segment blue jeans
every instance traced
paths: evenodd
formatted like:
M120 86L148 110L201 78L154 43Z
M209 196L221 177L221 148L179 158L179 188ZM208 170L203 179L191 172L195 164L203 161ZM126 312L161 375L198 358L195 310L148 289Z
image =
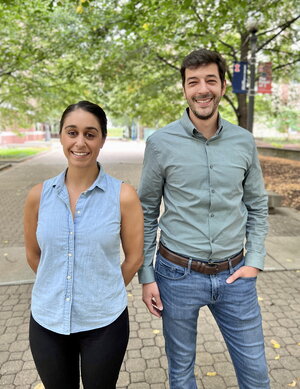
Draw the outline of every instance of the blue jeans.
M240 389L269 389L268 369L265 356L261 314L256 291L256 277L237 279L233 284L227 284L226 280L232 272L244 265L244 260L230 270L224 271L214 275L207 275L173 264L158 253L155 268L155 275L164 307L162 315L166 352L168 360L170 389L197 389L194 369L196 350L197 322L200 308L207 305L216 321L224 338L234 366Z

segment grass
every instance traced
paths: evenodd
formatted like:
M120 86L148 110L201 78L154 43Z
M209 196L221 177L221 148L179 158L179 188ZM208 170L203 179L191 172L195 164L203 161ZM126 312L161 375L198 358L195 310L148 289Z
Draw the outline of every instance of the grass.
M10 160L14 160L23 158L25 157L34 155L44 151L48 149L46 148L0 148L0 159Z
M263 141L272 144L274 144L274 146L283 146L286 144L294 144L299 145L300 143L300 139L295 139L277 138L262 138Z
M107 136L109 137L113 137L122 138L123 136L123 128L108 128L108 132Z
M300 145L300 141L298 140L285 140L278 139L278 140L274 141L276 140L270 142L271 146L278 148L284 148L285 145L293 145L298 146Z
M300 147L300 137L299 139L295 139L277 138L259 138L257 139L276 148L282 149L283 148L291 146L298 147Z

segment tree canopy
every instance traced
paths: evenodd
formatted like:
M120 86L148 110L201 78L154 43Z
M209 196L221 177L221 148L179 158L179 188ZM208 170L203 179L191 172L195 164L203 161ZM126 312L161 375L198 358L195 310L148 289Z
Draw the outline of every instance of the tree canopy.
M246 25L250 17L258 21L257 59L273 62L273 74L276 79L290 78L300 61L299 44L299 4L297 0L282 1L272 0L239 1L231 0L214 1L210 0L87 0L51 1L42 0L30 1L13 0L0 2L1 29L0 84L0 110L13 113L17 111L20 116L44 119L57 115L69 104L81 99L89 99L102 105L104 109L114 117L127 117L129 121L137 119L146 126L159 126L177 118L184 106L179 70L182 59L192 50L202 47L216 50L225 56L229 66L227 77L229 84L232 78L232 61L249 59L249 32ZM229 85L226 95L227 104L222 104L223 110L232 110L240 124L245 126L247 101L246 95L232 93Z
M118 22L118 31L115 35L115 50L110 50L110 56L103 65L103 71L109 74L106 88L121 90L128 98L127 111L135 112L153 123L156 118L157 123L171 120L178 115L178 111L183 104L180 83L179 70L182 59L191 51L200 47L204 47L219 51L227 60L229 85L232 78L232 62L249 60L249 32L246 25L250 17L255 18L258 23L258 36L257 55L259 59L273 62L274 76L278 79L289 75L294 66L300 59L299 46L298 42L299 38L299 5L296 1L288 2L280 2L272 0L241 1L229 0L218 1L206 0L142 0L125 2L123 6L115 9L113 18ZM226 99L236 115L239 123L245 127L247 108L246 95L234 95L229 87L226 94ZM114 104L115 109L122 109L120 100ZM96 2L90 2L91 7Z
M0 3L0 16L1 20L0 37L1 44L0 67L0 109L2 113L2 127L7 123L14 121L22 122L45 119L60 112L67 102L80 97L85 98L89 97L89 80L83 70L89 66L88 50L85 50L86 38L82 31L80 21L73 5L63 8L63 6L53 8L51 2L42 0L30 1L13 0Z

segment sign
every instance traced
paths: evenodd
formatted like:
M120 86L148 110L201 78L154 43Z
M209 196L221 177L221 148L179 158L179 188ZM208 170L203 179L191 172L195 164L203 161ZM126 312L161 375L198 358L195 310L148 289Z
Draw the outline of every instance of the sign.
M271 61L266 63L259 63L258 70L258 76L259 76L258 80L257 93L270 94L272 93L272 65Z
M232 83L233 93L247 93L247 62L234 62L233 69L233 76Z

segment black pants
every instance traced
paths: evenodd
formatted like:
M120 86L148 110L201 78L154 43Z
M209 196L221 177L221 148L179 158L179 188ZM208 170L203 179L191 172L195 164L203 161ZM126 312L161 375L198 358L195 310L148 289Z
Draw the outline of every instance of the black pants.
M79 389L80 373L79 363L81 366L81 378L85 389L115 389L117 380L128 342L129 334L129 328L128 311L126 307L124 312L111 324L103 328L66 335L61 335L46 329L38 324L31 315L30 323L29 336L30 346L35 364L41 379L46 389Z

